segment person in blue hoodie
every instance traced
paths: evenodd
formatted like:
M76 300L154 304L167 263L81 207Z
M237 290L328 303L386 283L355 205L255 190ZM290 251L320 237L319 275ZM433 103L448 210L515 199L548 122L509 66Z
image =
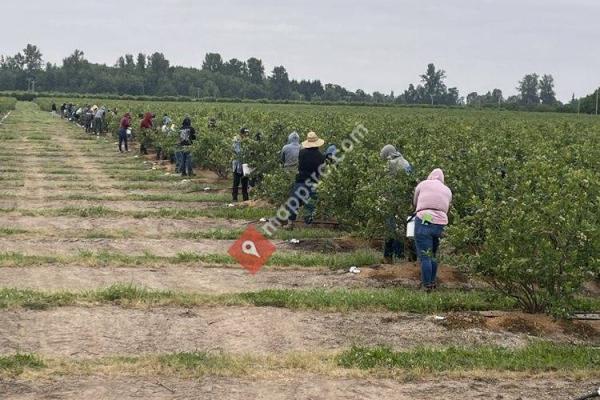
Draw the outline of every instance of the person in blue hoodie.
M284 145L280 153L281 158L281 162L284 168L292 173L296 172L298 167L298 158L301 147L299 134L294 130L288 137L288 143Z

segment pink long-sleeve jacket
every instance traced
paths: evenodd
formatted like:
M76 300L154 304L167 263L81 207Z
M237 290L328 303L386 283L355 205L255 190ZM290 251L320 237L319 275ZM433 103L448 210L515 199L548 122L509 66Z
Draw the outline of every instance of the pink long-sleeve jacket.
M420 182L415 189L414 202L417 212L417 217L425 221L427 214L431 216L431 222L435 224L444 225L448 225L448 218L447 214L452 200L452 192L444 183L444 175L442 170L438 168L433 170L425 181Z

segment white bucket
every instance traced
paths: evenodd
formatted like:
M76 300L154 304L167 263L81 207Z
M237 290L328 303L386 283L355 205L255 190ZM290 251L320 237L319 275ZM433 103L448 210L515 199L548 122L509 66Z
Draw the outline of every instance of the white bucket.
M416 216L412 215L408 217L407 218L406 233L406 237L409 238L414 238L415 236L415 217Z
M248 164L244 163L243 165L242 163L242 168L243 176L248 176L252 173L254 169L249 166Z

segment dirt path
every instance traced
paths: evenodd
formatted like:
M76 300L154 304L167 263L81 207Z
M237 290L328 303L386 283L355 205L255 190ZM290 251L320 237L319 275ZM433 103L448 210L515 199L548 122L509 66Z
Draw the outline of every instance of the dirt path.
M247 379L220 377L209 377L188 380L156 376L128 377L89 376L75 377L54 377L50 380L33 382L24 380L10 379L0 382L0 391L10 400L59 399L104 399L108 400L145 399L152 400L201 399L245 400L250 399L273 400L303 399L320 400L340 399L351 400L431 400L435 399L454 400L473 400L490 399L513 400L545 400L568 399L593 390L594 386L588 383L561 378L557 379L507 378L496 379L489 377L475 380L439 378L404 382L387 379L361 379L326 377L315 375L297 375L288 377L274 377L267 379Z
M209 294L235 293L271 289L319 288L324 289L377 287L384 286L378 281L342 271L336 272L322 268L289 268L281 269L265 268L258 274L252 275L237 266L218 268L180 266L158 267L101 267L97 268L55 265L57 266L40 266L0 269L0 287L42 290L68 290L72 291L97 289L119 283L132 284L158 290L171 290L185 292L199 292Z
M403 313L373 312L330 313L266 307L218 307L185 309L168 307L145 309L129 309L112 306L64 307L42 311L30 310L0 310L0 353L31 352L52 356L88 358L101 356L145 354L202 350L217 350L238 354L273 354L289 352L342 350L354 345L389 345L396 349L403 349L426 345L432 346L494 344L510 347L522 346L528 343L527 335L507 332L492 332L479 329L449 330L435 322L433 317Z
M130 217L114 218L91 218L26 216L6 214L0 217L0 227L10 227L28 230L52 231L54 236L57 231L83 231L102 230L127 231L142 237L151 236L158 236L169 233L170 234L183 231L215 229L219 228L230 229L237 229L244 228L250 222L242 220L232 220L200 217L186 220L182 219L177 220L164 218L159 219L147 218L139 219Z

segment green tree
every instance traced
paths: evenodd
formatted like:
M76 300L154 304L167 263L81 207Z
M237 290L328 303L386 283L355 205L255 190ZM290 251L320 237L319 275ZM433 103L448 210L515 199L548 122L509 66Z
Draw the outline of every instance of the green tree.
M261 60L253 57L247 60L247 65L250 82L258 85L263 84L264 80L264 67Z
M269 82L271 93L272 98L279 100L285 99L289 99L291 92L290 83L288 75L286 69L282 66L278 66L273 69L271 77L269 78Z
M156 74L165 74L169 69L170 63L165 57L163 53L155 52L148 59L148 63L147 68L152 72Z
M554 88L554 79L552 75L546 74L542 76L539 82L540 94L540 99L542 104L549 105L555 105L557 101L556 98Z
M248 74L248 69L245 62L239 60L234 57L227 62L223 65L222 69L223 73L231 76L240 77L246 77Z
M428 64L426 73L420 76L422 83L423 81L425 92L429 100L433 103L441 98L446 92L446 87L444 83L444 79L446 78L445 71L440 69L436 70L435 65L432 63Z
M37 46L29 44L25 47L27 48L23 49L24 60L24 64L28 71L37 71L41 70L42 64L42 55L40 51Z
M136 69L138 73L144 73L146 68L147 58L145 54L141 53L139 53L137 57Z
M125 67L128 71L132 71L134 70L136 65L135 66L134 56L131 54L126 54L125 57Z
M539 76L535 73L525 75L521 81L519 81L519 85L517 88L520 94L522 104L528 105L539 104Z
M213 72L221 72L223 67L223 61L221 55L218 53L206 53L204 61L203 60L202 70Z
M467 105L479 105L479 96L477 92L472 92L467 95L466 100Z

